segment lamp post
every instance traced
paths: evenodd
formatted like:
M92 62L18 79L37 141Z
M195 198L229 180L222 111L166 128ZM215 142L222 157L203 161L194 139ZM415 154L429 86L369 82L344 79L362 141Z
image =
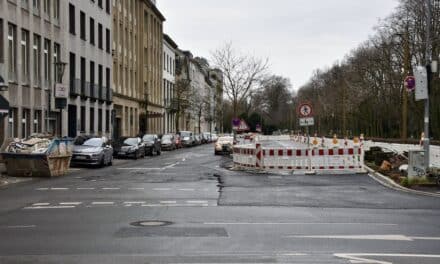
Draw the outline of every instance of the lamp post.
M62 126L63 121L62 120L63 110L66 106L67 104L68 90L66 86L62 85L65 68L67 64L66 62L57 61L54 63L56 71L55 90L55 105L59 110L60 115L59 122L59 133L60 139L63 135L62 134L63 124Z

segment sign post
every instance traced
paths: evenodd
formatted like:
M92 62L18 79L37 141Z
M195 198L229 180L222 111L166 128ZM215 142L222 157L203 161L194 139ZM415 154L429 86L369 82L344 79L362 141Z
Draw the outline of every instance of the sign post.
M311 143L310 142L309 130L309 126L313 126L314 124L313 112L313 108L311 104L309 103L301 103L298 108L297 110L297 114L300 116L299 123L300 121L300 126L306 127L307 139L307 144Z

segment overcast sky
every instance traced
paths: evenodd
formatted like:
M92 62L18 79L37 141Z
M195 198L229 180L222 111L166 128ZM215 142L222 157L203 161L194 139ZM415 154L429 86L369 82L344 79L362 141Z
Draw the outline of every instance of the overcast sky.
M164 26L164 32L171 36L181 49L190 50L194 56L202 56L209 59L212 51L228 42L232 42L234 47L244 52L250 53L256 56L269 58L272 73L290 78L295 91L308 81L315 69L331 66L334 62L340 60L354 48L373 34L373 28L379 21L390 15L398 4L397 0L274 0L270 1L256 0L158 0L157 5L167 20Z

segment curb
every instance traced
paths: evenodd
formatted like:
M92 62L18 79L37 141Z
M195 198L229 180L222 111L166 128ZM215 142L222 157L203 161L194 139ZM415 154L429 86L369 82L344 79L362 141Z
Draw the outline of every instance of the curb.
M368 172L369 177L370 177L379 183L388 188L398 191L400 191L408 193L420 195L440 198L440 194L433 193L415 190L404 187L394 182L394 181L380 173L372 169L365 165L364 166L365 168Z

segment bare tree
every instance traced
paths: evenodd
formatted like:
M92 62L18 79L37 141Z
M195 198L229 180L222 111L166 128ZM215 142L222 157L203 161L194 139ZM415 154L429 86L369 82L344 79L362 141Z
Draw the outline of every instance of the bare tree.
M228 43L212 53L212 58L211 60L214 65L223 72L224 82L224 91L226 95L232 103L233 111L233 115L237 117L239 106L243 101L255 87L265 74L268 68L268 59L255 58L254 56L242 54L233 48L232 43Z

